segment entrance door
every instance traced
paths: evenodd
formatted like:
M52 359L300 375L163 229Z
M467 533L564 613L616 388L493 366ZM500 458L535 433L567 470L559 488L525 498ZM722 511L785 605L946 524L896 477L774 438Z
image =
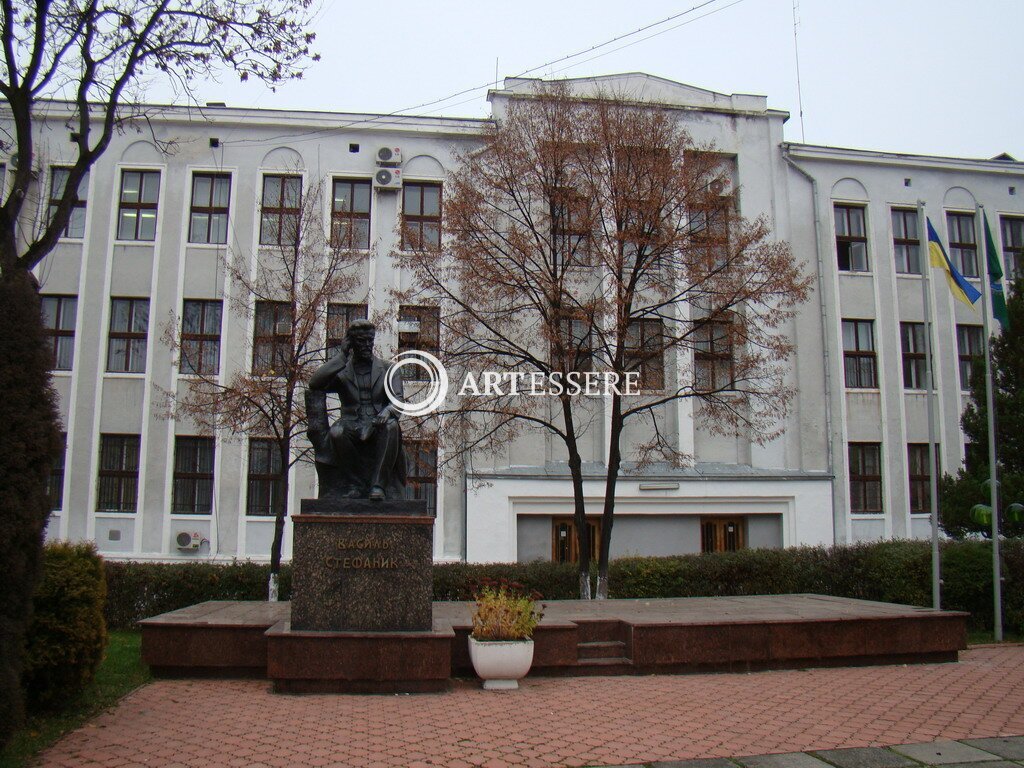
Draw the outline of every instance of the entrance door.
M579 561L579 551L574 518L559 517L553 518L552 539L552 559L556 562L567 562L574 563ZM599 551L601 528L600 519L588 519L587 523L589 531L590 555L591 560L597 561Z
M717 517L704 517L701 521L702 552L719 552L734 551L745 548L744 521L742 517L721 518Z

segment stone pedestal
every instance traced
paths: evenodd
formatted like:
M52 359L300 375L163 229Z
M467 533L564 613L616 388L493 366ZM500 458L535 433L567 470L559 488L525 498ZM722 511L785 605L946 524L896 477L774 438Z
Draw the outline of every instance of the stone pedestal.
M428 631L432 630L432 579L433 517L428 514L425 501L411 500L320 499L301 501L301 513L293 516L293 571L291 629L299 631L363 632Z

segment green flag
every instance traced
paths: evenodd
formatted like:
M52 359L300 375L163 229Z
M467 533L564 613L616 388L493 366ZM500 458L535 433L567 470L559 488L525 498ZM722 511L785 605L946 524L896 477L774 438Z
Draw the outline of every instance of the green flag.
M1009 330L1009 320L1002 282L1003 272L999 257L989 225L986 212L984 218L985 237L987 261L993 312L994 317L998 320L1004 333Z

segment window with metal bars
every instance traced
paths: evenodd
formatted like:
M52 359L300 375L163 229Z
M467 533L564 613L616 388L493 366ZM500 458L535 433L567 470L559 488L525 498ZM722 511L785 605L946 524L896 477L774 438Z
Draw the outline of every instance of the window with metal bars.
M140 435L101 434L100 439L100 461L98 473L97 512L136 512L137 506L140 441Z
M284 473L279 446L275 440L266 438L253 438L249 440L246 514L252 516L275 516L284 509L285 502L284 493Z
M206 437L175 436L175 447L172 498L172 512L178 514L211 514L213 507L214 462L215 450L214 439Z

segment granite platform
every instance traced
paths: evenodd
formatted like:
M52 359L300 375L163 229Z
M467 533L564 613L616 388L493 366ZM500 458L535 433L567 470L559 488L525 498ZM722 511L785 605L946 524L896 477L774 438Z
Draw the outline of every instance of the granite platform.
M809 594L795 595L590 601L545 601L544 617L536 630L532 676L652 674L717 671L728 672L833 666L954 662L966 645L966 613ZM266 676L281 692L439 690L450 676L472 676L467 640L471 627L472 602L434 602L432 630L417 632L297 632L290 627L290 603L209 601L141 621L143 659L157 676Z

